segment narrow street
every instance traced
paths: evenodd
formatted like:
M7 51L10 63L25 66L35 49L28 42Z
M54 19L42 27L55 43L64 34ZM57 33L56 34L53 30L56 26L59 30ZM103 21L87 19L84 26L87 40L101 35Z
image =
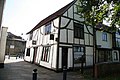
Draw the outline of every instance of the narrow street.
M5 63L5 67L0 69L0 80L32 80L32 70L36 68L38 71L37 80L63 80L62 77L63 79L63 74L62 72L58 73L55 72L44 68L38 66L27 62L24 62L24 60L19 58L17 60L16 57L11 57L9 60L6 56ZM80 73L81 72L68 72L67 75L67 80L84 80Z

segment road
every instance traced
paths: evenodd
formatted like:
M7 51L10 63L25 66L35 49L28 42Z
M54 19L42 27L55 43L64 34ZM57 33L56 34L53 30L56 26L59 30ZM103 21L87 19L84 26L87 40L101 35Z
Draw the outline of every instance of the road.
M38 66L37 65L26 62L22 59L18 58L20 59L16 59L15 57L11 57L9 60L6 56L5 63L5 67L0 69L0 80L32 80L32 72L34 68L35 70L35 67L38 71L37 80L63 80L63 74L62 72L58 73L55 72ZM68 72L67 75L67 80L85 80L78 70L77 72L73 71L75 72Z

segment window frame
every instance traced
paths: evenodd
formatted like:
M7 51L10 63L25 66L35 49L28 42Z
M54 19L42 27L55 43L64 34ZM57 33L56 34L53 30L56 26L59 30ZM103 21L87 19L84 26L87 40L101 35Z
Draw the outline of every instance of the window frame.
M52 33L51 32L51 26L52 28L51 23L50 21L49 23L45 25L45 35Z
M29 40L32 40L33 34L33 32L31 32L29 38Z
M84 39L84 25L79 23L74 22L74 38Z
M50 52L51 46L43 46L42 52L41 61L49 62L50 54Z
M74 49L74 66L76 64L80 64L82 61L82 59L84 63L85 61L85 47L81 46L75 46L73 47ZM78 57L75 56L76 54L77 56ZM76 49L75 50L75 48L76 48ZM83 56L84 56L84 57L83 58Z
M107 41L107 32L102 32L102 41Z

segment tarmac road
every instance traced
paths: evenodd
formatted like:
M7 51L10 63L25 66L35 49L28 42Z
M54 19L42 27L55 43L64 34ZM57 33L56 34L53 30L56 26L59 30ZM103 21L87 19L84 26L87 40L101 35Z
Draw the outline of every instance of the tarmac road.
M37 65L26 62L22 59L18 58L17 60L16 57L11 57L9 60L6 56L5 63L5 67L0 69L0 80L32 80L32 72L34 68L35 70L35 67L38 71L37 80L63 80L63 74L62 72L58 73L55 72L38 66ZM81 75L79 71L75 72L68 72L67 75L67 80L86 80Z

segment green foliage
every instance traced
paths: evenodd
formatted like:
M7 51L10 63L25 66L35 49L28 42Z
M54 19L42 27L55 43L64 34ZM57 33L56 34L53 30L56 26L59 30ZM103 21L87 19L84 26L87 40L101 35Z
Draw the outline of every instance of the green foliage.
M113 26L115 30L116 27L120 27L120 0L79 0L79 4L77 6L79 15L80 14L82 14L82 16L85 20L85 24L93 26L95 26L99 23L103 22L104 20L108 22L109 24L110 22L110 26L108 27L112 27L113 30Z

